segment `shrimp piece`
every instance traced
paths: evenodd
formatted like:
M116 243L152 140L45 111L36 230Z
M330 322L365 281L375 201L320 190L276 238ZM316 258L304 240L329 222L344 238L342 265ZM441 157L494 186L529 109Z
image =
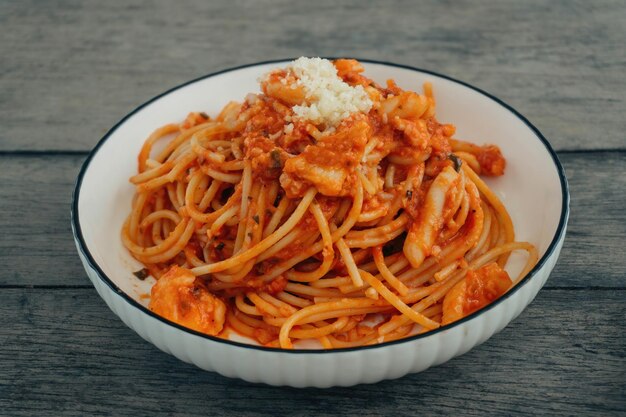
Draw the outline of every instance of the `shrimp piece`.
M458 320L484 307L492 302L506 292L511 287L512 282L507 272L500 267L497 263L492 262L474 271L468 271L466 277L455 285L446 295L443 302L443 309L442 324L444 325Z
M431 136L428 130L427 124L425 120L417 120L413 121L397 117L391 120L392 125L397 129L403 132L405 137L411 146L420 150L424 150L428 147Z
M292 72L288 72L284 70L278 70L272 72L268 75L266 80L262 81L261 86L263 92L268 96L279 100L291 106L304 104L305 100L305 92L303 88L297 84L297 80L295 76Z
M390 120L396 117L414 120L419 119L428 110L429 102L427 97L410 91L405 91L396 96L389 97L381 102L381 112Z
M350 195L354 191L350 181L351 173L356 170L363 156L365 147L371 136L371 130L369 124L361 117L354 116L340 125L335 133L323 137L315 144L307 146L302 153L286 160L280 180L281 185L285 190L289 198L301 197L308 188L302 184L306 183L316 187L321 194L334 197Z
M338 59L333 61L333 64L337 70L338 76L342 78L346 77L351 74L358 74L364 72L365 69L361 63L354 59Z
M372 80L360 74L365 71L361 63L353 59L338 59L332 62L337 71L337 75L345 82L351 85L360 85L367 89L369 94L376 93L380 94L375 88L371 88L371 86L376 84Z
M174 266L160 278L152 288L151 293L150 309L157 314L181 325L206 334L217 335L222 331L224 325L226 313L226 304L212 294L203 286L196 282L196 278L190 270L178 266Z
M431 252L437 236L443 227L447 201L452 200L449 196L451 190L459 185L461 177L452 167L447 166L440 172L431 185L426 195L423 206L418 215L411 225L406 239L404 244L403 251L413 268L418 268L424 260Z

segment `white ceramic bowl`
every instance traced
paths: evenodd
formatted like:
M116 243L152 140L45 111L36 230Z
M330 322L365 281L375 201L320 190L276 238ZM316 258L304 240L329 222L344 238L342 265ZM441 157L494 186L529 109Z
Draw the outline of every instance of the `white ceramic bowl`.
M426 334L374 346L331 350L285 350L255 346L244 342L219 339L187 329L154 314L146 308L147 300L140 296L149 292L151 281L140 282L131 273L142 266L130 256L121 243L120 230L125 217L129 211L134 190L127 179L136 171L136 157L145 138L159 125L183 119L189 111L203 111L214 115L230 100L242 100L247 93L258 91L257 78L269 70L284 65L285 61L266 62L226 70L199 78L169 90L135 109L108 132L89 155L81 170L76 183L72 208L72 225L78 252L89 277L100 295L123 322L145 339L164 351L207 370L253 382L300 387L348 386L400 377L444 362L485 341L519 315L534 298L547 279L557 260L564 239L569 210L569 197L566 178L555 153L540 132L520 114L500 100L472 86L439 74L400 65L362 60L368 76L380 82L393 77L402 88L419 90L424 81L432 81L437 101L437 116L440 121L457 125L457 137L480 143L494 143L501 148L507 160L506 175L488 182L503 200L513 219L517 239L534 243L539 248L540 260L536 266L515 288L487 307L461 320ZM520 262L513 257L507 268L514 273Z

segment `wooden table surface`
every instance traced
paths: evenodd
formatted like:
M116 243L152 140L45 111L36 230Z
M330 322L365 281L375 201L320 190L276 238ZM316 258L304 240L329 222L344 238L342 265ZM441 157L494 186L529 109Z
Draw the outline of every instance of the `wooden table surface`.
M221 2L121 1L1 1L0 13L0 415L288 415L415 415L420 414L489 415L542 414L571 415L626 415L626 393L626 4L622 1L460 1L392 1L377 5L359 1L225 1ZM298 56L351 56L392 61L438 71L473 84L503 99L529 118L550 139L566 169L571 188L571 219L561 258L545 288L521 316L499 334L467 354L423 373L377 384L330 390L277 388L228 379L181 362L143 341L110 312L88 281L77 256L70 229L70 201L75 177L89 150L111 126L133 108L166 89L209 72L250 62Z

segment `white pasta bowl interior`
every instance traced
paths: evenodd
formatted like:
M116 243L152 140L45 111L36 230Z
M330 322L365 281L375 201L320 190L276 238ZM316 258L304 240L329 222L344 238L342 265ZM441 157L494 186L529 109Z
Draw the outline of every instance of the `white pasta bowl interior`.
M248 93L259 91L257 78L273 68L284 66L287 61L260 63L223 71L194 80L166 92L135 109L108 132L87 158L77 180L72 208L72 224L79 255L92 283L113 312L142 337L162 350L203 369L253 382L300 387L346 386L400 377L444 362L483 342L507 325L532 301L547 279L557 260L564 239L568 215L569 194L564 173L555 153L540 132L522 116L503 102L476 88L442 75L400 65L362 60L368 77L382 83L391 77L404 89L419 90L425 81L432 82L437 102L437 119L443 123L453 123L457 128L456 137L478 143L492 143L500 147L507 161L506 175L486 181L504 202L513 220L517 240L532 242L539 250L539 262L520 283L495 302L463 319L428 333L378 345L334 350L285 350L259 346L241 337L225 340L195 332L154 314L147 307L152 278L140 282L132 273L143 266L130 255L121 242L120 231L131 206L134 188L127 178L136 173L138 153L146 137L156 128L171 121L182 120L191 111L202 111L215 115L231 100L241 101ZM506 267L514 275L521 267L524 260L514 254Z

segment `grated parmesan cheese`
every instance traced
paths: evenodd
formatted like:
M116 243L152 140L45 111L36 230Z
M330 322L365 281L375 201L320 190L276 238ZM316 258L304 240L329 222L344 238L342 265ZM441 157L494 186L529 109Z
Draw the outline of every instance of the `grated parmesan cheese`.
M324 124L327 130L333 130L343 120L352 114L360 112L368 113L372 106L372 102L362 86L353 87L346 83L337 75L337 71L332 62L326 59L300 57L288 66L297 77L296 85L303 87L308 104L294 106L292 109L296 117L308 120L316 124Z

